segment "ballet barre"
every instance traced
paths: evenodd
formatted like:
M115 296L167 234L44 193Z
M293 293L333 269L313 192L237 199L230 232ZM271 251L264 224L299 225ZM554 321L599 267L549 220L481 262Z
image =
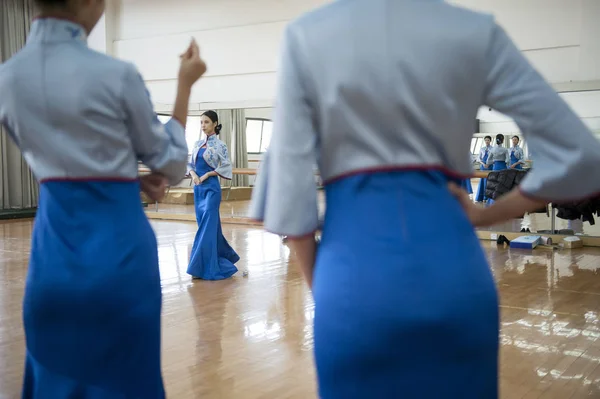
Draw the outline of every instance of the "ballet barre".
M257 173L257 169L243 168L234 168L232 172L235 175L249 175L249 176L258 174ZM489 174L492 171L481 171L477 170L479 171L474 171L472 176L470 177L473 178L487 178ZM318 171L317 173L316 171L315 175L319 175Z
M232 168L232 175L238 175L253 176L257 175L258 170L253 168ZM487 178L490 171L475 170L470 178ZM150 169L144 166L138 166L138 174L143 175L151 173ZM230 196L232 187L232 182L233 181L229 180L229 184L226 188L227 192L225 200L228 200ZM159 204L156 200L155 205L156 212L157 210L158 212ZM319 172L315 172L315 176L320 176ZM167 190L167 194L169 193L170 187Z
M251 168L232 168L232 175L243 175L252 176L257 175L257 169ZM487 178L491 171L482 171L478 170L473 172L472 178ZM144 167L138 168L140 175L148 174L151 173L151 169ZM319 175L318 171L315 175Z

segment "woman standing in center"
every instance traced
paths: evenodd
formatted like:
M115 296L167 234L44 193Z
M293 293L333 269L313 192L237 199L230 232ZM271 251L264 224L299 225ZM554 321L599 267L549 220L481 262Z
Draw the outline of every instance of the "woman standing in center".
M520 140L518 136L513 136L512 139L513 146L510 151L510 168L515 169L522 170L525 163L524 160L524 155L523 151L519 145Z
M496 146L492 148L487 159L486 165L488 170L498 171L508 169L508 165L510 165L510 157L509 152L507 148L503 146L504 142L504 135L500 134L496 134Z
M485 136L484 140L485 146L480 149L479 160L480 165L480 170L485 171L491 169L486 165L491 149L492 149L491 142L492 139L491 136ZM480 181L475 199L476 202L485 202L487 198L486 199L485 192L487 179L483 178Z
M510 155L508 149L504 145L504 135L500 134L496 134L496 146L492 148L487 159L486 168L490 170L495 171L506 170L510 164ZM494 199L488 197L486 205L490 205L494 203Z
M205 111L201 118L201 126L206 138L197 142L193 149L191 161L188 168L194 183L194 203L197 221L199 229L196 234L187 271L193 278L208 280L220 280L228 278L235 274L238 270L234 264L241 259L222 234L219 210L221 201L221 189L218 176L231 181L232 175L232 167L228 154L227 145L217 138L222 127L218 122L218 117L215 111Z

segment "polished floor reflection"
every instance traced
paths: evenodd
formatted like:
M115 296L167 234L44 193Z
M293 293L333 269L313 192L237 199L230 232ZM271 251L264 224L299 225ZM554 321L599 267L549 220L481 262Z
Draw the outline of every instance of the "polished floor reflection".
M192 281L185 272L195 230L195 223L153 221L158 238L164 298L163 317L163 369L169 397L177 399L196 398L302 398L315 398L315 390L312 349L313 302L287 250L278 237L249 226L224 225L224 233L241 257L240 267L249 269L249 277L237 276L227 281L216 282ZM600 398L600 249L586 249L571 251L510 251L489 243L484 243L501 294L502 314L501 395L503 399L538 398ZM13 399L19 397L23 363L24 342L21 318L21 306L32 224L31 220L0 223L0 399Z

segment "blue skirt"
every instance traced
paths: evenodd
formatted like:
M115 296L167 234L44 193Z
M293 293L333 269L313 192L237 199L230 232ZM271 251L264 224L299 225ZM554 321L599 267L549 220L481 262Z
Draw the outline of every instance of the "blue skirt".
M233 276L238 270L234 264L241 259L223 236L219 211L221 200L221 188L217 176L211 176L202 184L194 186L194 200L198 229L194 241L187 273L196 278L207 280L221 280Z
M315 303L314 337L316 362L320 396L325 399L403 398L446 399L495 399L498 395L498 356L499 318L498 299L494 280L475 232L458 202L448 191L446 178L438 172L383 172L348 177L326 186L326 213L322 238L316 261L313 291Z
M495 161L493 164L492 169L493 171L497 171L504 170L508 169L507 163L504 161ZM495 201L496 200L489 198L486 204L486 206L491 206Z
M160 346L161 291L156 238L141 205L139 184L135 182L61 182L41 183L39 205L32 236L32 247L24 300L24 324L26 339L26 364L22 398L27 399L51 399L66 398L105 399L140 398L161 399L165 397L161 375Z

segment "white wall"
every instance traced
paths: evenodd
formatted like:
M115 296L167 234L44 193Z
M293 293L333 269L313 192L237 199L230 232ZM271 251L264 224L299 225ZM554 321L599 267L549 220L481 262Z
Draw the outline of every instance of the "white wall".
M172 103L175 93L179 54L184 51L191 37L195 37L201 46L201 53L208 61L208 71L204 78L196 85L192 94L192 103L211 103L211 108L218 108L217 103L238 104L242 107L259 103L271 106L275 89L275 77L281 36L287 22L305 11L325 3L328 0L202 0L119 0L115 27L115 55L119 57L136 63L147 82L154 101L158 103Z
M582 0L453 0L451 3L494 14L497 20L506 30L517 45L548 80L554 83L585 79L589 77L583 72L580 63L582 53L589 53L594 45L582 39L593 34L592 21L585 24L583 18L585 10L591 6Z
M113 32L115 55L136 63L147 81L155 103L172 103L175 93L178 56L185 48L192 36L200 43L202 53L209 62L209 70L205 78L196 86L192 96L192 103L211 103L211 107L218 108L218 103L239 104L242 108L271 105L274 94L279 44L283 30L287 22L309 9L328 3L330 0L169 0L113 0L116 7ZM600 23L600 0L453 0L455 4L493 13L530 60L551 83L600 79Z
M578 115L583 120L586 125L600 136L600 91L591 91L587 92L582 92L560 93L560 95L565 101ZM490 111L486 108L481 108L478 115L481 121L480 128L480 133L518 133L519 129L515 123L508 117L494 111Z
M267 119L272 120L273 114L273 108L268 107L266 108L255 108L245 109L245 114L246 118L252 118Z
M106 3L106 11L96 26L90 34L88 38L88 46L92 49L107 54L114 55L115 25L117 18L118 8L120 0L108 0Z
M88 38L88 46L92 49L103 53L107 53L107 42L106 37L107 33L106 28L106 14L100 20L94 29L90 34Z
M215 108L245 108L248 116L270 118L275 90L279 45L284 27L291 20L304 12L330 2L327 0L109 0L109 12L96 35L105 37L106 52L136 63L143 75L158 109L170 111L175 94L178 57L193 36L200 43L202 55L208 60L209 71L193 91L191 110ZM588 88L600 85L600 0L447 0L452 3L493 14L534 66L557 88ZM600 91L587 93L564 93L563 97L593 130L600 130ZM513 122L503 115L483 109L479 113L482 133L510 133L519 131ZM96 47L102 48L102 41L89 37ZM250 158L250 162L253 166L256 160Z

